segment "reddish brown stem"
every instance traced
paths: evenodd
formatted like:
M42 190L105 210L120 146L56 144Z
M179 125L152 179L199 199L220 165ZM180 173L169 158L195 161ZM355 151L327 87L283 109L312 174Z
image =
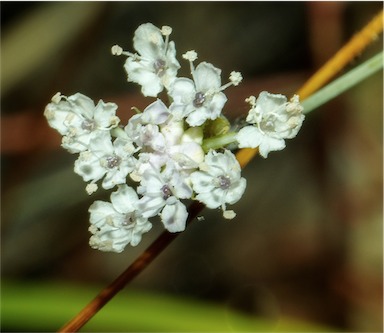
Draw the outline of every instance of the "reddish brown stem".
M165 231L128 267L128 268L108 286L104 289L81 311L70 321L61 328L58 332L76 332L88 322L100 309L122 289L141 272L180 234L178 233L171 233ZM189 208L189 214L187 224L191 223L201 211L204 207L204 205L196 201L191 204Z

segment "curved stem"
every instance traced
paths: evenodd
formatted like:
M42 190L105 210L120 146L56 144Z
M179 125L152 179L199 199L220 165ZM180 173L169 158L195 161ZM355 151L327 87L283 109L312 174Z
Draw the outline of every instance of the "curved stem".
M377 39L379 35L383 30L383 22L384 12L381 11L358 33L343 47L327 62L301 87L297 93L300 97L300 100L303 100L319 89L331 79L365 49L370 44Z
M76 332L88 322L101 308L121 290L141 272L180 234L178 233L169 233L168 231L164 231L129 267L108 286L101 291L90 303L71 320L62 327L58 332ZM192 222L204 207L204 205L196 201L190 205L187 223L188 224Z
M87 322L115 295L143 270L176 238L178 234L172 234L167 232L163 232L120 276L107 287L100 292L98 296L93 300L70 321L59 330L59 332L76 332ZM347 44L306 83L298 92L302 101L321 87L333 77L347 64L357 55L363 51L378 35L383 29L383 12L381 12L359 33ZM253 149L249 148L245 148L238 151L236 156L242 168L246 166L258 152L258 148ZM205 206L197 202L193 202L189 209L188 223L192 222Z

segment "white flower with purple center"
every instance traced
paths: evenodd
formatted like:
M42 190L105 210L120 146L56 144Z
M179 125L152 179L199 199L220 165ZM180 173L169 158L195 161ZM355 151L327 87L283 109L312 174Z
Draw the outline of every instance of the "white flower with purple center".
M137 83L142 86L142 92L144 96L156 97L164 88L168 89L173 80L175 79L180 65L176 58L176 51L174 42L169 40L169 36L173 30L169 27L164 25L161 30L149 22L139 26L135 32L133 40L134 47L138 54L134 54L123 51L120 47L116 45L112 47L112 53L116 55L126 54L128 57L124 66L128 75L128 81Z
M290 139L295 137L300 129L304 120L303 109L299 102L299 97L295 94L289 102L284 95L278 94L272 94L264 91L259 94L258 100L253 96L245 100L252 105L246 120L252 126L247 126L241 129L236 137L240 148L259 148L260 155L266 158L269 152L281 150L285 148L285 139Z
M48 121L49 125L63 135L62 146L71 153L76 153L87 150L90 141L102 131L107 131L118 126L120 120L116 115L117 105L113 103L104 103L101 99L96 106L90 98L82 94L78 93L68 97L62 95L58 93L52 98L52 102L47 105L45 109L44 114Z
M174 117L179 119L186 118L186 122L191 126L199 126L209 119L213 120L219 117L227 99L222 91L230 85L238 85L242 79L240 73L236 72L232 72L230 78L231 82L221 87L221 70L206 62L202 62L195 68L192 62L198 57L194 51L189 51L184 56L190 63L192 76L193 80L186 78L177 78L173 83L169 90L169 94L172 98L172 103L170 107L170 111Z
M204 161L201 165L199 171L193 172L190 176L193 190L197 193L196 198L199 201L203 203L209 208L216 208L221 207L225 218L233 218L236 214L230 210L226 210L226 205L236 203L242 196L246 187L246 180L241 177L241 168L233 153L227 149L223 153L210 150L205 157Z
M170 115L169 110L162 101L158 99L145 108L143 112L132 116L124 130L137 146L141 148L146 148L150 147L155 150L161 150L165 144L165 140L159 129L158 125L165 123L168 119Z
M126 177L135 167L136 160L132 155L136 150L131 141L127 139L117 138L113 142L109 132L102 132L90 142L89 150L80 153L79 157L75 162L74 172L81 176L85 182L90 182L94 183L103 178L102 187L105 189L110 189L117 185L126 183Z
M164 226L169 232L180 232L184 230L186 226L186 222L188 215L187 209L180 199L187 199L191 197L192 193L192 189L187 183L185 178L175 170L170 162L161 172L155 169L147 169L142 178L141 183L137 190L143 196L139 201L138 207L139 207L143 216L148 218L159 215Z
M102 251L115 252L121 253L128 244L134 246L138 245L142 238L142 234L146 233L152 228L152 224L137 210L137 204L139 199L135 190L125 185L120 185L117 191L111 194L111 202L95 201L89 208L91 226L88 228L92 235L89 242L91 247Z

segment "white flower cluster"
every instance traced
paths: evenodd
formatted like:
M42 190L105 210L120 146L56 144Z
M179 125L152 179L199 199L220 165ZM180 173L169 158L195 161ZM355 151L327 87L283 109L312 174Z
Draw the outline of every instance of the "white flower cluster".
M168 107L159 98L132 117L125 126L120 124L120 119L116 116L117 104L100 101L97 105L89 98L79 93L68 97L57 93L46 107L44 113L50 126L62 135L62 146L70 152L79 154L73 170L87 182L86 190L90 195L97 190L99 181L104 189L118 188L111 195L111 202L95 201L90 208L90 247L104 251L122 252L128 244L135 246L141 241L142 235L152 229L150 218L159 216L165 228L172 233L185 230L188 213L185 204L185 200L198 200L211 209L221 208L226 219L233 219L236 214L231 210L227 210L227 205L236 203L244 193L247 181L241 177L241 168L233 153L223 147L217 150L204 151L204 140L222 132L212 125L224 123L228 128L228 123L221 113L227 99L223 91L230 85L237 85L243 80L239 72L230 72L229 83L221 85L221 70L206 62L193 66L198 54L194 51L188 51L182 57L190 62L192 79L177 77L177 72L181 65L177 62L174 42L168 40L172 29L166 26L160 29L148 22L138 27L134 35L133 44L137 53L124 52L117 44L111 48L114 55L127 55L125 66L129 81L141 84L141 91L146 96L156 97L165 89L171 102ZM240 147L259 147L261 155L266 157L270 150L278 150L284 148L284 138L293 138L303 122L302 110L296 96L288 103L283 95L274 95L263 92L257 100L253 97L249 98L251 109L246 121L251 124L241 129L235 138Z

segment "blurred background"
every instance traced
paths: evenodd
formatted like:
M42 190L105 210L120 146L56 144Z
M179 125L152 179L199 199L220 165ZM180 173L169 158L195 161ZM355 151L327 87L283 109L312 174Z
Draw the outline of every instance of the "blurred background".
M248 111L244 99L263 90L291 95L329 58L382 8L381 2L1 2L1 218L2 331L54 331L76 314L95 293L114 279L163 231L158 222L137 247L128 247L120 254L98 252L88 247L88 207L96 198L108 200L110 193L101 191L89 198L85 191L85 183L72 170L75 157L60 148L60 135L48 126L43 116L44 107L57 91L68 96L79 91L97 101L116 102L119 106L118 116L125 121L131 116L131 107L145 108L153 99L141 97L139 86L127 82L123 66L125 58L111 56L110 49L115 43L132 52L132 34L141 23L151 22L157 26L170 25L182 69L178 75L188 75L188 64L181 59L181 54L191 49L197 50L200 61L206 61L221 69L223 83L232 70L241 71L245 80L240 86L227 89L226 116L234 120ZM192 223L121 295L128 300L118 304L123 314L113 331L189 331L198 322L203 330L257 331L256 326L242 326L234 319L237 314L252 321L251 325L263 322L273 331L285 320L310 323L302 330L372 332L382 331L383 261L383 184L382 180L383 76L379 73L308 115L297 138L288 141L285 151L271 153L267 159L256 157L243 172L248 184L243 199L233 207L237 213L236 220L224 221L219 211L203 210L204 220ZM193 305L181 323L177 323L178 306L170 317L154 315L165 312L161 304L151 308L159 295L184 309L179 300ZM219 321L221 326L208 327L209 312L198 312L208 304L223 311ZM346 71L383 49L381 35ZM136 322L129 316L138 304L128 302L137 299L149 301L143 308L142 321ZM112 327L99 322L91 331L112 331ZM80 305L70 298L85 294ZM267 326L258 326L264 332Z

